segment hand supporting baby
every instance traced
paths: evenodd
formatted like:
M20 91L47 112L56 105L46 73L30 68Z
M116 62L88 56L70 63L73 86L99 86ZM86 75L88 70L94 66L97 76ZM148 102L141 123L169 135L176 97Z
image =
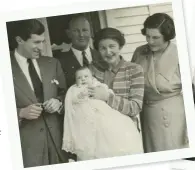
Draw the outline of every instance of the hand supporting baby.
M81 88L82 87L88 88L85 90L87 91L83 91L76 97L79 99L84 99L89 97L93 99L96 99L101 100L107 102L109 97L109 91L107 86L102 84L99 82L94 78L93 77L91 71L87 68L86 67L79 69L76 73L76 85Z
M83 99L87 97L88 97L88 91L85 87L83 90L83 91L80 92L77 97L79 98L77 99Z
M95 99L103 100L103 101L107 102L109 97L109 93L107 89L105 87L101 86L97 86L95 87L91 86L89 87L88 88L88 92L89 96Z

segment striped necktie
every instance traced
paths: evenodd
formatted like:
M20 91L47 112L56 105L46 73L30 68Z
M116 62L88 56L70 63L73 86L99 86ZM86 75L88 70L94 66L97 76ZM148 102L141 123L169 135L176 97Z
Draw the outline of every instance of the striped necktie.
M88 67L89 66L89 62L86 56L86 52L84 51L82 51L83 61L83 66L87 66Z

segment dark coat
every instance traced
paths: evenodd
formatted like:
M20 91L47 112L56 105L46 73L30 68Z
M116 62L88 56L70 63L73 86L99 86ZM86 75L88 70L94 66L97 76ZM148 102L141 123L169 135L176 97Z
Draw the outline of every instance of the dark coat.
M80 68L81 66L76 57L71 49L67 52L63 52L59 53L56 57L60 62L65 76L67 81L67 85L68 89L71 85L75 84L75 74L76 70ZM107 65L102 59L100 55L96 50L92 49L91 48L92 60L94 64L102 69L104 69L108 66Z

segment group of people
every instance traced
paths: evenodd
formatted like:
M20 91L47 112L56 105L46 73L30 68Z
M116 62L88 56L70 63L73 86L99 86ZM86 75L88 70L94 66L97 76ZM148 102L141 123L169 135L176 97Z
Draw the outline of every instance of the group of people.
M10 53L19 126L20 136L24 167L29 167L68 162L72 160L77 161L117 156L169 150L188 147L188 141L181 80L179 68L179 63L176 45L170 41L175 38L175 29L173 20L169 15L162 13L157 13L148 17L143 24L142 34L146 37L147 44L139 47L135 51L131 61L125 61L121 54L121 50L125 44L125 37L120 31L114 28L103 28L96 33L94 39L94 50L89 45L89 41L91 37L90 29L90 25L87 19L81 15L75 16L69 23L67 34L72 43L71 48L68 52L61 52L58 56L50 57L42 56L41 54L44 47L44 34L45 28L39 21L35 19L16 21L16 29L15 40L17 44L14 51Z

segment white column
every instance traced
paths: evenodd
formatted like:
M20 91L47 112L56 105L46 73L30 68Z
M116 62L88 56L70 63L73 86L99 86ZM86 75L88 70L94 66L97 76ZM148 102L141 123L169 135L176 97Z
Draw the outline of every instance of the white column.
M44 25L45 29L45 34L44 32L45 36L45 41L46 39L45 47L43 51L43 55L51 57L53 57L51 46L50 38L49 33L48 26L46 18L38 18L39 21Z

